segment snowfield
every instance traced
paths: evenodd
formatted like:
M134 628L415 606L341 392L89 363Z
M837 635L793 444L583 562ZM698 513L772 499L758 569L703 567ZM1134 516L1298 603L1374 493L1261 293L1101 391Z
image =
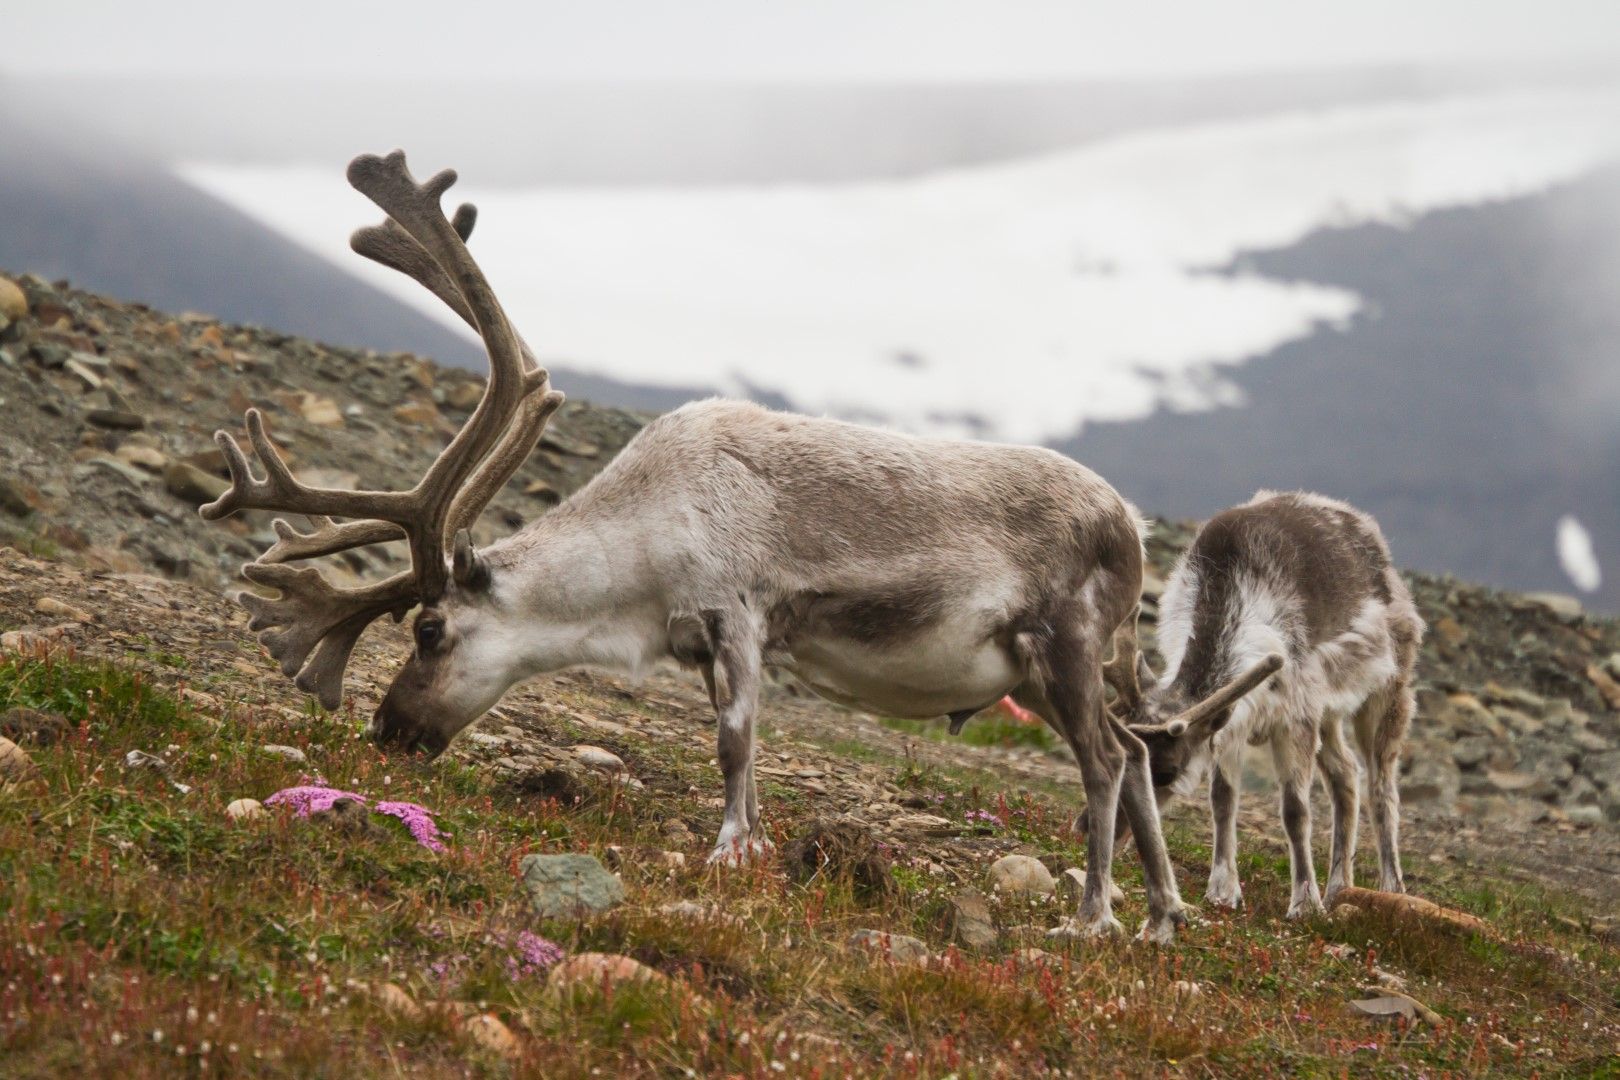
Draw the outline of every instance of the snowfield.
M1403 221L1429 210L1533 193L1620 156L1620 91L1543 91L1345 108L1146 131L1043 156L901 180L825 186L482 190L473 176L452 192L481 208L473 246L512 315L542 357L632 383L780 394L798 409L882 422L900 428L1039 442L1073 435L1087 420L1137 418L1161 406L1189 410L1241 403L1221 370L1356 315L1361 300L1345 290L1216 271L1245 251L1289 245L1321 226ZM342 181L341 161L312 166L266 168L190 162L181 175L294 240L455 326L456 319L419 286L350 254L345 238L377 212ZM419 178L450 163L415 159Z

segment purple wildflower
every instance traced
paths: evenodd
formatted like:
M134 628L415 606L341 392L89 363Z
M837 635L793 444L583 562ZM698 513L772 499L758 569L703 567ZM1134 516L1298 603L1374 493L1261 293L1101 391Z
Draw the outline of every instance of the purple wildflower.
M516 979L544 973L550 967L562 959L565 954L562 948L554 943L529 931L519 931L510 944L511 955L507 958L506 965L509 978Z
M264 800L265 805L286 805L291 807L300 818L330 810L339 801L352 800L364 805L370 805L365 796L324 786L304 785L281 790ZM430 850L439 851L447 850L430 810L417 804L407 802L385 801L370 807L376 812L395 817L403 822L417 842Z

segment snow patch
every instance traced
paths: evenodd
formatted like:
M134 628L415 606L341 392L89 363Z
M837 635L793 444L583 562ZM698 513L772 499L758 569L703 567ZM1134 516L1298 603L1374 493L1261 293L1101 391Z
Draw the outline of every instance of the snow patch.
M1590 533L1574 515L1565 515L1558 520L1556 539L1558 557L1561 567L1576 587L1587 593L1594 593L1602 586L1602 575Z

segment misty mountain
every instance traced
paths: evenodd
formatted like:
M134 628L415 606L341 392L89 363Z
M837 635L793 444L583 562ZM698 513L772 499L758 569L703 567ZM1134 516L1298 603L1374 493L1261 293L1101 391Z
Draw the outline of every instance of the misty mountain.
M1097 423L1059 447L1101 472L1146 510L1173 517L1200 517L1247 498L1258 487L1316 489L1354 502L1379 517L1401 564L1452 572L1515 588L1573 591L1555 556L1555 527L1560 516L1573 513L1592 534L1606 582L1587 602L1609 611L1620 607L1620 309L1620 171L1611 169L1540 196L1429 214L1405 228L1377 225L1319 231L1294 247L1245 256L1241 269L1271 277L1345 286L1371 301L1344 331L1326 329L1226 372L1247 398L1242 407L1186 414L1165 411L1131 423Z

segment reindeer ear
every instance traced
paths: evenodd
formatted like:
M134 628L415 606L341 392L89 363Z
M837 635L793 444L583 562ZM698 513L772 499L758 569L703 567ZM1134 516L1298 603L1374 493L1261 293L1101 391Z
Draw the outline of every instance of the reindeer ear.
M460 529L455 536L452 559L452 576L458 586L466 590L481 591L489 586L490 575L487 566L479 557L473 546L469 529Z

